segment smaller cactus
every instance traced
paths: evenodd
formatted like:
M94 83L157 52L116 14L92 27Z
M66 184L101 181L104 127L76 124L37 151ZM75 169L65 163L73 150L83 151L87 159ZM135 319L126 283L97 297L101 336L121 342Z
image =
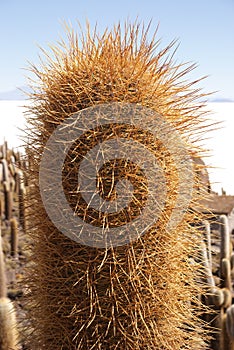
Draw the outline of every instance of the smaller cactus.
M3 145L2 146L2 157L6 159L7 159L8 146L7 141L4 141Z
M20 168L22 167L21 164L22 166L21 161L21 155L19 151L18 151L14 154L15 158L17 167Z
M208 256L206 244L205 244L203 240L201 243L200 254L201 263L203 267L205 279L206 279L206 283L209 287L211 291L211 294L213 294L213 289L215 289L216 291L215 283L209 261Z
M226 319L226 327L229 338L233 340L231 341L234 341L234 306L232 303L231 307L230 305L226 311L227 318Z
M205 240L207 248L207 256L210 268L212 271L212 259L211 242L211 237L210 224L206 219L203 223L204 228L204 232Z
M228 288L231 292L232 290L231 271L231 264L229 259L225 258L223 258L221 262L221 273L222 271L221 280L222 278L221 283L224 288Z
M229 259L230 257L230 236L229 229L228 220L226 215L221 215L220 218L220 231L221 237L220 256L220 260L222 261L223 258L225 258Z
M221 307L224 303L225 302L223 290L222 290L218 287L212 289L212 293L209 296L209 305L215 305L217 307Z
M1 224L3 212L3 205L1 195L0 198L0 226Z
M5 297L0 299L0 349L3 350L18 350L19 348L18 346L19 342L17 329L16 316L14 306L10 299Z
M233 251L230 258L231 270L233 270L234 268L234 253Z
M25 220L25 198L26 190L24 184L25 183L21 183L20 185L19 192L19 220L20 224L22 227L25 232L26 227Z
M15 181L13 177L10 177L10 190L12 193L15 192L15 185L16 187Z
M5 268L4 257L2 249L2 245L1 228L0 231L0 350L19 350L18 343L18 336L16 318L14 307L11 301L7 296L7 285L6 281Z
M11 154L10 159L9 169L12 176L13 178L15 175L16 171L15 158L13 154L12 156Z
M9 182L5 181L3 182L4 192L5 210L5 219L9 221L12 215L13 199L12 193L10 189L10 185Z
M228 308L228 312L224 313L222 316L222 326L221 345L220 350L234 350L233 328L233 305Z
M17 257L18 253L18 224L16 218L12 218L10 221L10 225L11 241L11 256L16 257Z
M9 173L8 164L6 160L7 159L3 159L1 160L2 168L2 179L3 183L4 181L8 182L9 180Z
M22 170L17 169L15 175L15 182L16 192L19 196L20 187L24 184L24 175L22 171Z
M226 288L222 288L221 290L223 294L223 300L224 300L222 305L221 306L226 309L227 308L232 304L232 294L230 290L231 289Z
M3 165L1 161L0 164L0 185L3 181Z
M221 215L220 218L221 235L220 256L220 269L221 287L226 288L228 288L231 292L232 290L231 275L231 266L230 255L231 249L230 251L231 246L229 229L227 217L225 215Z
M0 298L3 298L7 296L7 286L6 282L5 267L4 256L2 248L2 243L1 230L1 226L0 228ZM1 329L1 325L0 327ZM1 346L0 348L1 350Z

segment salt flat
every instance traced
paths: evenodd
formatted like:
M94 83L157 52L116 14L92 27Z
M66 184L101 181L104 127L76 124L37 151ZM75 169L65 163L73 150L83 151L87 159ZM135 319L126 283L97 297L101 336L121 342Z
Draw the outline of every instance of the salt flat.
M212 111L210 119L214 121L222 122L218 129L208 133L206 138L202 142L205 148L210 149L210 156L204 160L207 164L216 168L209 171L213 189L220 193L222 186L227 193L228 194L234 194L234 164L232 151L234 151L234 103L230 102L208 103L208 109ZM8 141L10 147L18 147L23 144L22 139L23 132L19 129L25 129L26 124L24 115L25 107L28 103L27 101L8 101L0 100L0 144L3 142L4 138Z
M22 137L23 133L20 129L25 129L26 122L24 117L25 105L29 103L21 100L20 101L4 100L0 100L0 144L2 144L4 137L8 142L9 146L14 148L19 147L23 144Z

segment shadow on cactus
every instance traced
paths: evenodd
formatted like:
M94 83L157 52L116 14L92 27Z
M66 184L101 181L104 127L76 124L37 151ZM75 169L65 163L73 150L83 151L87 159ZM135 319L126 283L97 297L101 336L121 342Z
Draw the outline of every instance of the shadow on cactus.
M73 30L68 30L67 42L63 41L47 55L41 67L30 67L38 79L38 84L33 85L34 92L29 96L34 103L28 108L28 120L31 125L29 132L32 136L27 145L30 168L28 176L30 188L27 198L29 233L32 239L31 256L27 279L29 311L34 331L28 341L33 349L135 349L205 349L206 330L199 317L202 308L197 297L204 287L197 282L197 275L201 273L201 266L190 261L198 249L200 235L193 224L204 218L191 209L199 199L195 178L189 189L189 210L184 204L187 194L181 193L182 184L187 183L186 178L180 178L180 170L175 157L178 138L188 156L199 157L202 150L189 139L205 125L202 95L192 82L185 82L185 77L195 66L177 65L173 64L174 42L160 51L158 42L148 40L148 30L137 24L125 26L124 31L118 26L102 35L91 33L89 29L79 37ZM128 223L142 215L147 201L153 198L155 206L149 211L151 215L158 214L157 219L133 240L124 245L100 247L83 244L62 233L46 211L41 197L39 179L40 164L45 150L51 137L67 119L76 116L76 129L82 130L82 135L75 140L65 155L61 176L64 195L75 218L79 217L91 226L100 228L103 235L112 228L120 227L124 231ZM120 196L119 183L130 183L130 205L124 206L123 210L99 210L90 202L89 189L81 191L77 177L84 161L98 144L121 138L133 147L140 144L142 151L137 153L139 161L135 165L131 158L132 153L127 146L121 157L107 155L107 147L95 153L104 157L96 168L95 186L100 202L110 205ZM131 119L123 126L119 113L115 114L115 121L100 127L99 123L101 116L93 117L93 124L86 131L81 122L83 112L106 104L114 106L131 105L152 111L148 116L142 115L141 128L131 123ZM160 117L166 124L171 126L177 138L166 147L167 133L163 131L157 139L155 123ZM58 209L57 192L52 179L51 185L53 189L48 198L52 199L50 207L58 218L64 218L67 208ZM57 143L57 152L50 154L50 162L44 163L43 171L51 171L58 158L58 151L66 146L61 141ZM172 228L167 226L176 204L181 214L176 226ZM142 167L148 151L153 160L149 168ZM147 178L147 169L156 171L155 179ZM165 197L160 202L158 196L164 191ZM83 166L83 177L90 168ZM188 172L193 178L193 166ZM74 229L79 238L82 228L78 232ZM145 119L149 128L145 131ZM91 228L85 234L92 234ZM154 179L155 186L150 185Z

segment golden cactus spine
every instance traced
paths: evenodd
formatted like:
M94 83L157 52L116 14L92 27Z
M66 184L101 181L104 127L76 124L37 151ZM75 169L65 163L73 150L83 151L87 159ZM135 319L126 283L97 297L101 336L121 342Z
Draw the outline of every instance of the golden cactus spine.
M30 315L34 329L30 342L34 349L43 348L54 350L65 349L139 350L146 349L204 349L205 331L198 316L201 306L194 296L202 291L195 276L200 267L189 262L198 245L199 234L191 224L197 220L202 220L200 214L189 211L185 214L179 225L172 230L167 230L167 224L174 207L178 180L175 167L169 153L148 133L130 126L124 128L114 124L107 129L90 129L77 143L70 152L63 169L64 190L71 206L75 212L85 212L85 204L77 199L77 181L72 166L83 159L86 150L97 142L120 134L128 140L132 138L151 150L166 173L169 197L157 223L136 241L124 246L101 249L80 244L63 235L49 219L41 200L38 175L40 162L47 140L59 125L72 114L87 108L106 103L128 103L149 108L159 114L177 130L185 141L189 154L198 156L197 150L188 139L188 135L201 128L204 117L200 100L201 95L191 83L183 83L181 78L193 68L173 65L172 59L167 57L172 45L157 53L158 42L147 40L147 32L138 25L126 25L124 31L118 26L102 35L87 33L81 41L72 30L68 34L68 44L60 43L62 47L52 47L54 59L49 55L41 68L31 67L39 80L30 98L36 103L29 108L32 138L27 146L28 156L31 164L28 175L30 189L27 198L28 215L32 247L31 259L33 263L29 268L28 276ZM144 199L146 183L143 173L126 162L122 164L119 173L133 180L136 198ZM116 179L109 176L115 174L110 163L103 171L104 181L99 174L99 183L107 182L100 191L104 197L114 198ZM101 228L104 223L98 216L93 219ZM126 217L116 219L117 224L126 224ZM198 198L194 190L191 208ZM187 307L191 301L193 308Z

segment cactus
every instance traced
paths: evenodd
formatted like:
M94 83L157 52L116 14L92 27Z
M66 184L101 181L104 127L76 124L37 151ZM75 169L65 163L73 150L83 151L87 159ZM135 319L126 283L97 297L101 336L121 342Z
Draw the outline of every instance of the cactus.
M25 176L22 170L17 169L16 173L15 174L16 192L18 195L19 214L19 220L20 224L24 230L26 229L25 224L25 196L26 192L25 183L25 179L24 181Z
M221 276L222 279L221 283L224 288L228 288L231 292L232 290L231 272L231 264L229 259L225 258L223 258L221 262L221 271L222 275Z
M2 248L2 242L1 229L1 225L0 227L0 298L5 298L7 295L7 286L6 282L5 267L4 256Z
M222 267L222 259L230 259L230 236L229 229L228 220L226 215L221 215L219 220L220 222L220 233L221 237L220 254L220 274L221 278L223 276Z
M205 239L207 247L208 260L211 271L212 271L212 259L211 242L211 238L210 225L209 221L205 220L203 223L205 232Z
M210 300L209 305L213 305L212 304L216 306L217 307L221 307L226 301L224 295L223 290L218 287L212 289L212 292Z
M232 306L227 309L228 312L224 313L222 316L222 334L221 339L220 350L234 350L234 340L232 337L233 331L231 328L233 327L232 318Z
M0 185L3 181L3 165L0 161Z
M12 193L10 187L10 183L6 181L3 182L4 190L4 194L5 212L5 218L6 220L10 220L12 215L13 202L13 198Z
M230 261L231 267L231 272L233 270L234 266L234 252L231 253Z
M232 304L232 294L230 290L231 289L225 288L220 289L222 290L224 298L224 303L223 301L222 307L226 309L227 308Z
M227 331L229 337L233 342L234 340L234 306L232 303L231 307L230 305L226 311L226 315L227 315L226 319L226 323Z
M212 294L216 295L217 293L217 288L215 287L215 283L210 264L210 261L208 257L209 253L207 251L207 245L206 245L203 240L200 244L200 250L199 259L201 264L202 264L204 271L204 276L206 280L206 284L209 288Z
M8 147L7 141L4 141L3 145L2 146L2 157L3 159L7 159Z
M19 197L19 220L20 224L24 231L26 230L25 213L25 198L26 190L24 184L25 183L21 183L19 189L19 194L18 199Z
M230 309L232 302L232 286L231 273L232 267L231 269L232 261L231 257L232 255L232 246L230 238L229 228L228 223L228 218L223 214L220 218L220 233L221 237L220 252L220 285L221 285L224 298L224 302L221 306L220 314L221 318L221 322L220 345L220 350L229 350L234 349L234 344L228 333L230 324Z
M17 169L15 173L15 190L18 195L19 195L20 188L21 184L23 181L23 174L22 170Z
M15 311L14 306L11 301L11 300L5 297L1 297L0 300L0 349L3 350L19 350L19 345L18 347L19 341L17 327Z
M5 269L4 257L2 249L2 245L1 226L0 229L0 350L19 350L19 345L18 347L19 341L17 327L15 309L14 311L14 306L11 301L11 300L7 298L7 287Z
M4 157L1 161L2 167L2 179L3 183L4 181L9 182L9 175L8 164L5 158Z
M12 176L13 177L15 176L16 170L16 162L15 157L16 156L12 155L11 154L10 159L9 169Z
M51 59L42 67L42 71L32 68L41 81L39 90L31 95L37 104L29 107L33 139L28 145L28 158L33 161L28 171L29 191L27 198L27 205L29 224L34 229L29 232L32 242L32 265L28 267L28 277L26 281L30 291L28 298L30 316L34 330L29 338L32 346L55 350L62 349L135 349L175 349L186 348L197 350L204 347L205 331L198 317L200 312L200 305L194 294L199 294L202 288L197 282L195 277L198 265L190 265L189 258L197 248L199 232L190 224L196 221L198 213L186 212L179 225L172 230L167 228L168 219L175 204L178 178L169 154L148 134L136 130L130 125L127 130L111 124L107 130L90 130L69 154L73 160L81 161L84 153L90 145L95 146L96 138L105 139L121 132L127 139L132 137L139 142L144 144L156 154L161 166L165 169L169 195L163 212L155 226L136 241L124 246L108 248L96 248L83 245L72 240L62 234L53 224L46 213L40 195L38 178L40 159L47 140L56 127L72 114L92 106L109 102L128 103L150 107L154 111L162 115L182 132L183 128L186 135L189 120L193 131L193 124L203 120L203 112L191 102L199 98L196 92L190 92L190 85L177 82L188 70L177 73L182 67L172 66L172 60L164 60L171 46L157 54L154 53L155 42L147 43L147 33L143 32L139 39L139 25L127 27L123 38L119 27L101 37L88 33L80 48L78 44L79 40L73 32L69 34L69 47L62 45L65 52L54 47L55 61ZM76 213L84 209L77 199L77 178L72 171L68 158L64 165L64 188L70 204ZM137 182L136 197L141 199L142 185L147 186L144 177L137 169L133 174L123 165L119 172ZM109 178L103 192L112 195L111 184L115 184L116 178ZM94 218L99 226L103 227L103 218L99 216ZM187 144L190 155L194 152L193 145ZM123 219L126 225L128 217L124 214ZM193 307L188 307L189 302L193 303ZM91 214L87 219L92 220Z
M13 257L17 257L18 253L18 224L16 218L12 218L10 221L10 227L11 233L10 231L11 239L11 254Z
M211 341L210 342L210 347L214 350L220 350L222 340L223 330L223 308L229 306L231 301L231 295L230 291L226 288L221 289L215 285L215 281L212 272L212 267L208 258L209 254L208 249L206 244L202 241L200 251L200 261L203 267L204 271L204 276L206 279L206 285L209 287L206 294L202 298L203 303L210 308L208 313L204 313L203 318L211 327L210 332ZM214 332L213 330L217 330Z

